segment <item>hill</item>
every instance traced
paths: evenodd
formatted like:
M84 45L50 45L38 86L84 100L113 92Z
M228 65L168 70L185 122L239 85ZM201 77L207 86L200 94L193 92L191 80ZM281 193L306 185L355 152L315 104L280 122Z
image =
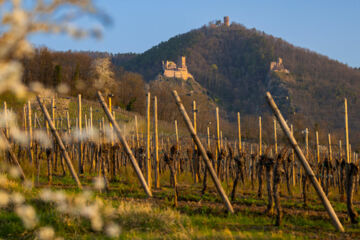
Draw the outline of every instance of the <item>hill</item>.
M270 113L263 98L265 91L270 90L273 94L276 101L280 103L280 110L295 124L295 128L301 131L306 127L323 130L320 134L325 138L327 131L331 131L339 136L343 133L343 98L348 97L349 113L349 121L351 132L351 140L355 143L360 132L360 112L355 110L360 107L360 103L357 98L360 87L360 71L327 57L306 49L294 46L281 39L253 29L248 29L241 25L232 23L229 27L222 24L211 24L174 37L120 64L127 70L142 74L146 81L151 81L162 71L161 64L162 60L175 60L182 56L186 56L189 71L194 77L229 114L230 119L234 119L235 113L239 110L242 114L257 115ZM270 62L276 61L280 56L283 60L284 65L291 73L270 72Z

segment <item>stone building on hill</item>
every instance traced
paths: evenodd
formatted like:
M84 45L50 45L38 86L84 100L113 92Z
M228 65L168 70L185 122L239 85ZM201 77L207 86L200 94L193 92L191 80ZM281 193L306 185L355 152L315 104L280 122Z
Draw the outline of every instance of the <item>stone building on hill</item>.
M275 63L275 61L270 63L270 71L277 72L291 73L289 71L289 70L284 67L282 58L278 58L278 59Z
M164 77L171 78L176 78L186 80L189 78L193 78L193 77L188 71L186 64L186 57L182 56L181 59L180 66L177 66L174 62L170 61L165 61L167 62L162 61L162 65L164 73L163 72Z

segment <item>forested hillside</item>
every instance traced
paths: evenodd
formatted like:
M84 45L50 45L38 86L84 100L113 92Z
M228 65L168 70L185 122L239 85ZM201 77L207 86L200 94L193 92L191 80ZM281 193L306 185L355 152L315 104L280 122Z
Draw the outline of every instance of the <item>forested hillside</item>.
M281 103L281 109L287 117L293 120L297 119L297 128L307 127L327 130L342 133L343 121L343 100L346 96L349 102L350 124L352 131L351 137L354 141L358 135L360 114L357 110L360 106L358 95L360 88L360 71L339 62L306 49L296 47L283 40L253 29L248 29L241 25L232 23L230 27L219 24L206 26L174 37L154 47L122 64L127 69L142 74L147 81L152 81L161 71L161 60L176 60L183 55L187 57L189 71L202 86L208 89L213 97L233 116L238 110L244 114L258 115L268 111L264 98L264 92L269 89L276 95L275 99ZM276 61L278 57L282 58L285 66L290 72L291 81L286 81L285 75L269 73L270 61Z
M360 90L360 71L306 49L293 46L283 40L253 29L246 29L243 25L233 23L228 27L221 24L211 24L174 37L150 49L142 54L116 54L100 52L56 52L50 51L45 48L39 49L31 60L24 60L25 67L24 82L28 84L38 81L49 87L54 87L61 83L67 84L70 88L70 95L76 95L81 92L86 98L94 98L94 60L108 58L111 62L108 66L112 73L115 84L109 87L114 95L114 102L123 108L143 113L145 106L145 94L147 90L159 93L160 86L156 84L146 84L158 78L162 71L161 61L166 60L176 61L182 56L186 56L189 70L197 82L206 90L206 94L227 112L224 116L231 121L235 119L236 112L240 111L243 116L249 116L249 124L259 115L268 115L269 111L264 99L264 91L271 91L285 116L295 125L296 132L301 138L301 132L306 126L312 130L320 129L320 138L325 139L328 131L342 138L343 129L343 99L347 96L349 105L349 113L350 135L352 142L358 142L357 138L360 132L360 113L355 110L360 108L360 102L357 98ZM289 70L290 74L270 72L270 62L275 61L280 57L283 59L284 67ZM163 120L170 118L164 115ZM256 128L256 123L251 125Z

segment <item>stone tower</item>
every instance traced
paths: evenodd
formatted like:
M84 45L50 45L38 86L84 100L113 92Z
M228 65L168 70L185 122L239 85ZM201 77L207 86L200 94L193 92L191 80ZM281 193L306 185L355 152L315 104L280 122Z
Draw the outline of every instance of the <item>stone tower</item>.
M182 68L186 69L187 68L186 63L186 58L187 57L183 56L181 58L181 68Z
M228 27L230 26L229 16L225 16L224 19L224 25Z

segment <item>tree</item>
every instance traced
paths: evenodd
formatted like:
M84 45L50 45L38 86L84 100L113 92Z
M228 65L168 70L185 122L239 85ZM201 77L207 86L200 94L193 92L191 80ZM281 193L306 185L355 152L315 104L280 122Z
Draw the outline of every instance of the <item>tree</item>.
M54 81L53 83L54 87L58 86L61 82L62 78L61 71L61 65L59 65L57 64L54 69Z
M117 83L115 82L113 69L112 71L111 67L111 63L110 58L107 57L103 58L99 58L94 60L91 66L91 70L92 82L93 86L96 90L100 90L106 95L108 95L113 92L116 88Z

